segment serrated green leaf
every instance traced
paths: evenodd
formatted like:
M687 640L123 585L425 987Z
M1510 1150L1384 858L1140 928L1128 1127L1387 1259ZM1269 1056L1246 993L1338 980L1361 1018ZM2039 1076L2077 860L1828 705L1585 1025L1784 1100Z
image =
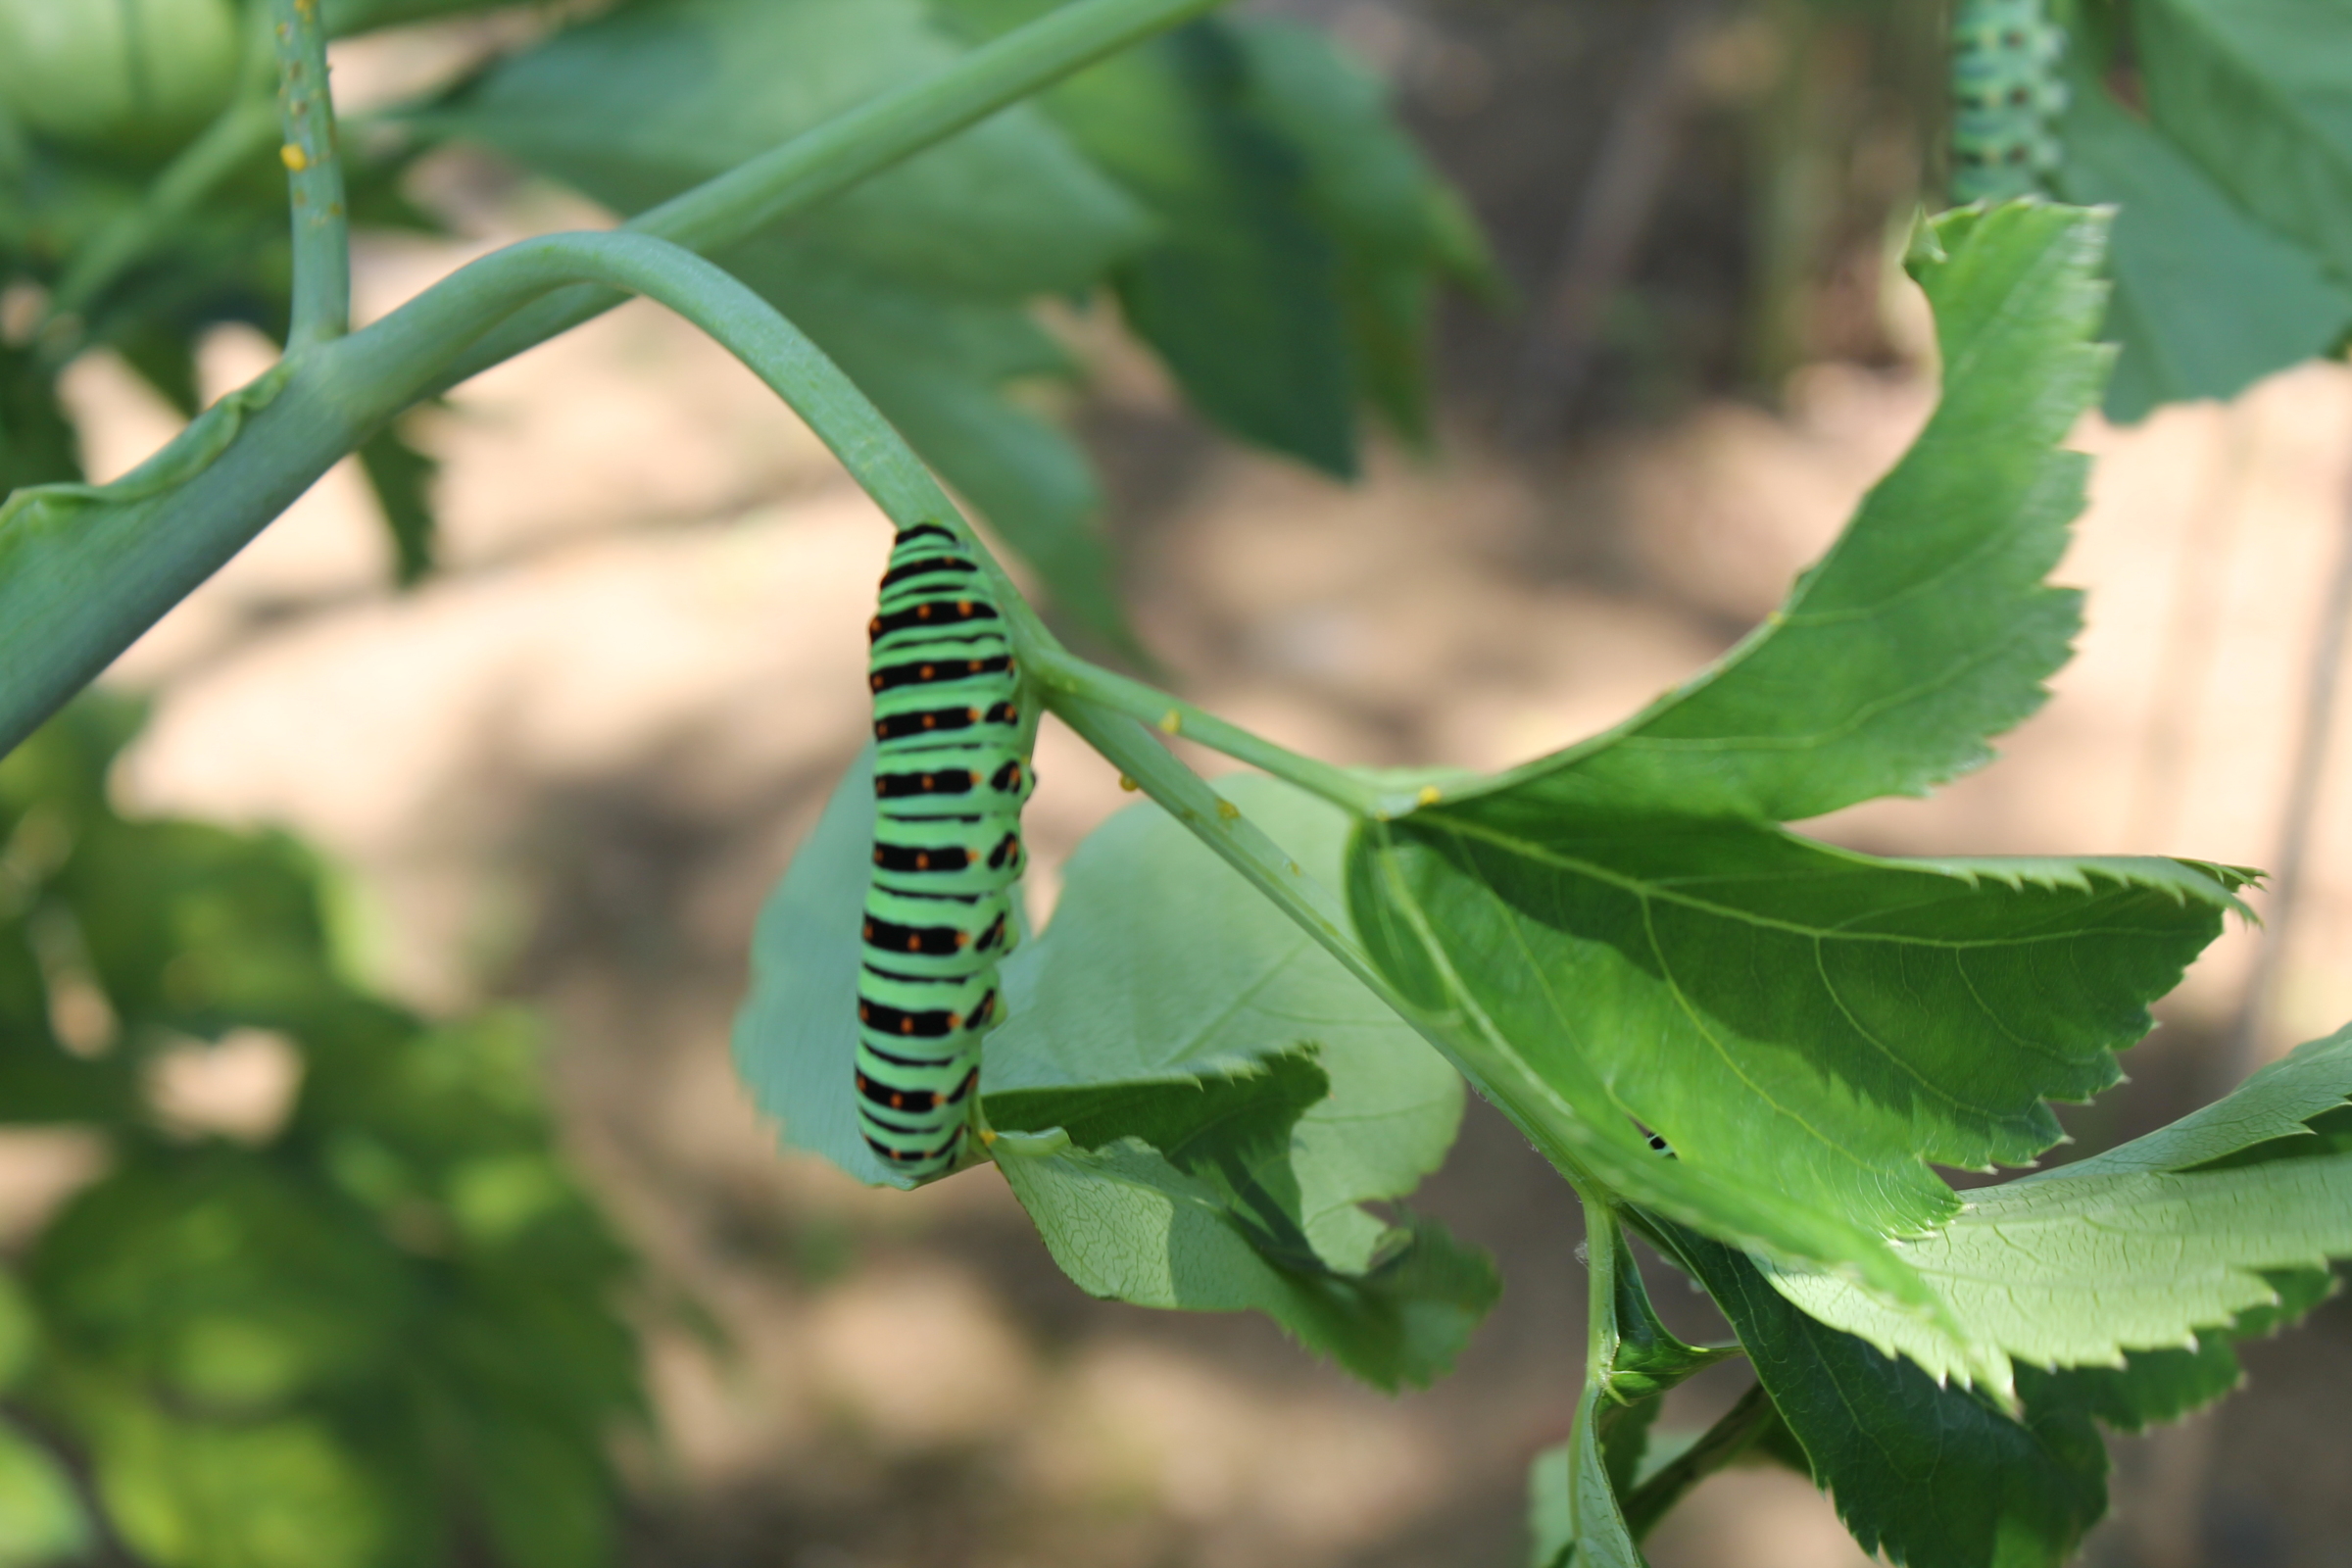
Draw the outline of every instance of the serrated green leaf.
M1816 1483L1834 1494L1840 1516L1863 1547L1910 1568L2057 1568L2105 1510L2106 1453L2086 1412L2061 1390L2041 1388L2026 1368L2024 1421L2013 1420L1984 1397L1937 1380L1798 1311L1740 1252L1653 1216L1644 1226L1707 1290L1730 1320L1785 1424L1802 1446Z
M2173 1125L2099 1157L1967 1195L1966 1206L1951 1224L1908 1246L1905 1254L1975 1339L2010 1356L2046 1365L2121 1365L2126 1351L2199 1346L2199 1331L2226 1329L2248 1313L2282 1305L2282 1284L2298 1300L2308 1294L2308 1274L2352 1253L2352 1154L2311 1135L2304 1122L2339 1112L2352 1086L2352 1030L2313 1043L2256 1075L2231 1096ZM1942 1346L1838 1280L1784 1268L1769 1273L1775 1287L1819 1319L1914 1359L1937 1377L1971 1375ZM2242 1151L2260 1154L2248 1163L2229 1157Z
M2099 274L2107 218L2098 213L2028 202L1946 214L1933 222L1934 253L1914 255L1913 270L1935 312L1943 368L1940 403L1925 431L1867 498L1829 555L1803 574L1778 612L1722 661L1613 730L1499 776L1486 788L1549 811L1592 810L1796 821L1879 796L1916 794L1990 760L1985 740L2022 720L2043 702L2042 680L2065 661L2079 618L2079 595L2042 585L2082 504L2086 459L2057 447L2102 388L2110 352L2091 341L2105 303Z
M92 1530L74 1483L55 1457L13 1423L0 1418L0 1568L42 1568L46 1564L84 1559L92 1544Z
M2038 1376L2043 1387L2058 1389L2099 1420L2122 1431L2136 1432L2177 1419L2234 1391L2244 1379L2235 1344L2273 1333L2300 1318L2334 1292L2335 1278L2328 1270L2267 1271L2264 1279L2278 1295L2277 1304L2250 1309L2226 1328L2200 1330L2195 1348L2128 1351L2121 1367L2082 1366L2056 1368Z
M2028 1161L2060 1136L2044 1099L2086 1097L2116 1080L2112 1054L2148 1028L2147 1005L2216 933L2245 872L2160 860L1893 861L1809 844L1770 823L1929 784L1984 758L1985 735L2031 710L2075 620L2073 598L2039 585L2081 502L2081 461L2055 447L2097 390L2106 356L2086 341L2100 307L2100 215L2024 203L1939 219L1915 259L1946 354L1944 399L1926 431L1771 624L1715 667L1621 729L1486 783L1397 794L1394 815L1360 833L1348 874L1350 906L1376 960L1479 1081L1555 1159L1682 1221L1771 1254L1852 1272L1961 1361L1973 1358L1947 1310L1886 1238L1932 1228L1957 1207L1929 1161L1981 1168ZM1662 1133L1681 1158L1651 1158L1643 1130Z
M859 921L870 872L874 815L870 744L852 764L759 916L753 939L751 991L737 1016L733 1038L735 1065L760 1109L776 1122L785 1146L818 1155L867 1185L907 1187L908 1179L884 1167L859 1134L850 1071L856 1048L855 1008L860 952Z
M2106 329L2123 347L2104 406L2109 418L2135 422L2164 403L2200 398L2228 399L2263 376L2327 352L2352 322L2352 291L2308 251L2246 214L2165 135L2117 105L2100 83L2079 71L2058 131L2067 154L2053 180L2070 201L2120 205L2110 251L2116 286Z
M2327 260L2340 276L2352 277L2352 115L2345 110L2345 82L2352 79L2352 7L2343 0L2150 0L2132 10L2133 34L2144 92L2153 121L2248 212Z
M2065 865L1887 861L1811 844L1774 829L1672 818L1596 820L1494 794L1434 808L1361 833L1348 884L1356 921L1377 960L1437 1028L1551 1095L1524 1102L1538 1132L1623 1193L1775 1252L1869 1269L1881 1289L1906 1290L1904 1263L1875 1239L1933 1227L1958 1206L1927 1161L1966 1166L2028 1161L2061 1136L2042 1097L2085 1098L2119 1076L2111 1054L2147 1031L2146 1006L2219 930L2230 880L2179 862L2087 861ZM1663 1135L1682 1158L1651 1159L1637 1122Z

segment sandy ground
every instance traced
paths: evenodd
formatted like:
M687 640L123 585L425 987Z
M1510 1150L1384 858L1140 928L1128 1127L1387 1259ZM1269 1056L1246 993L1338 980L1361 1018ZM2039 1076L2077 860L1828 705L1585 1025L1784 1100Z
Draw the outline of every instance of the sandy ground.
M775 1147L732 1080L726 1034L755 911L861 737L861 625L888 537L878 515L752 379L673 320L636 306L479 380L418 429L440 459L449 570L411 595L385 590L387 549L359 486L339 471L126 657L109 680L155 696L156 719L120 780L139 808L293 827L352 867L372 965L388 986L431 1008L519 995L551 1017L554 1066L577 1152L657 1270L712 1309L733 1342L721 1355L663 1319L649 1334L665 1447L643 1456L639 1559L668 1565L1363 1565L1515 1562L1524 1460L1566 1429L1582 1348L1582 1280L1569 1196L1499 1118L1478 1109L1425 1205L1502 1257L1507 1295L1449 1382L1395 1400L1357 1389L1252 1320L1177 1318L1085 1299L1057 1274L992 1171L909 1196L866 1192ZM1128 586L1145 635L1190 697L1287 743L1341 761L1504 764L1611 721L1714 656L1766 612L1928 413L1926 380L1824 365L1799 376L1783 416L1716 406L1659 431L1527 465L1453 446L1428 466L1385 456L1355 490L1201 443L1144 370L1122 364L1088 416L1114 460ZM2313 368L2128 433L2088 424L2096 496L2060 578L2091 590L2082 652L1994 767L1927 802L1881 803L1819 824L1834 839L1897 853L2160 852L2268 864L2319 600L2352 488L2352 373ZM2214 1417L2120 1449L2119 1512L2092 1555L2102 1564L2331 1564L2350 1538L2336 1416L2352 1384L2352 1313L2336 1305L2308 1333L2258 1353L2255 1391ZM1654 1542L1657 1568L1826 1568L1857 1559L1823 1499L1789 1476L1753 1472L1713 1481ZM2352 721L2347 722L2265 1054L2352 1017ZM2174 1030L2133 1057L2140 1082L2075 1123L2098 1138L2171 1114L2228 1070L2218 1052L2259 936L2232 929L2166 1008ZM1032 832L1044 896L1068 849L1126 797L1068 734L1048 731ZM172 427L114 366L90 363L71 385L100 474L127 467ZM20 1227L74 1176L70 1151L0 1150L0 1211ZM418 244L367 255L362 302L380 311L463 254ZM1671 1420L1701 1420L1740 1392L1731 1375L1679 1394ZM251 373L261 346L227 336L208 356L216 382ZM1705 1308L1670 1288L1668 1307L1697 1333Z

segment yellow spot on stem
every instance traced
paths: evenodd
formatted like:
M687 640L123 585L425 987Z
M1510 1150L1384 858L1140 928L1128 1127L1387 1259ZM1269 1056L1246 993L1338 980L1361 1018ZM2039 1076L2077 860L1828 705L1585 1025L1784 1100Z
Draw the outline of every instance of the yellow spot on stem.
M1136 792L1139 788L1137 781L1131 777L1122 773L1118 778L1118 786L1122 791L1131 793Z
M1220 800L1217 805L1217 815L1221 821L1228 822L1239 820L1243 814L1240 808L1229 801Z
M310 167L310 160L303 148L296 144L286 143L281 146L280 153L281 162L291 172L302 172Z
M1178 710L1170 709L1158 723L1158 728L1163 732L1172 736L1180 732L1182 725L1182 716Z
M1415 800L1419 806L1426 807L1438 804L1442 797L1440 789L1434 785L1426 785L1418 793Z
M980 1140L984 1147L992 1147L999 1137L992 1129L982 1128L978 1134Z

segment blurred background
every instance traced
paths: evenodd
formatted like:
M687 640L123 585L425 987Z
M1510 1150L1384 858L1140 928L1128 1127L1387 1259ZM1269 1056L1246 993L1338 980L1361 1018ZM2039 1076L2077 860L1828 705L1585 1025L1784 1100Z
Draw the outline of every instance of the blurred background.
M749 375L676 320L639 304L478 378L410 428L438 466L442 569L399 593L371 494L341 469L121 661L106 684L153 706L112 777L122 809L289 830L338 864L336 917L373 986L428 1016L519 1002L543 1015L559 1140L654 1285L638 1312L652 1418L624 1446L627 1561L713 1568L1144 1568L1517 1563L1527 1458L1566 1433L1585 1346L1577 1222L1568 1191L1499 1116L1474 1103L1452 1160L1416 1202L1499 1257L1503 1300L1437 1389L1388 1399L1308 1359L1256 1318L1188 1318L1088 1300L1059 1274L992 1169L908 1195L861 1190L815 1161L782 1154L736 1082L727 1046L755 912L863 736L862 625L889 536L880 516ZM1931 327L1893 262L1922 185L1921 123L1940 87L1929 8L1685 0L1568 7L1545 0L1299 0L1270 9L1322 24L1393 85L1400 111L1487 226L1511 301L1448 304L1439 322L1435 450L1375 447L1352 487L1214 437L1099 315L1056 319L1091 370L1060 402L1106 476L1123 590L1143 638L1189 697L1287 744L1341 762L1502 765L1607 724L1719 654L1767 612L1925 419L1934 400ZM1878 803L1814 825L1835 840L1885 853L2163 853L2276 867L2326 585L2352 509L2352 372L2319 365L2125 430L2086 420L2094 498L2058 578L2090 590L2081 654L1992 767L1926 802ZM2352 1380L2352 1307L2335 1300L2289 1338L2247 1348L2250 1388L2202 1418L2116 1446L2115 1507L2086 1558L2101 1568L2344 1563L2352 1531L2339 1424ZM2283 1049L2352 1018L2352 725L2328 758L2298 907L2266 932L2231 926L2125 1061L2132 1083L2065 1119L2087 1150L2180 1115ZM607 220L573 195L457 149L419 163L408 193L456 237L369 239L358 259L361 314L378 315L471 256L523 233ZM1657 1568L1827 1568L1859 1560L1827 1502L1791 1475L1756 1469L1711 1480L1652 1542ZM300 1065L262 1038L190 1055L172 1089L189 1125L266 1138ZM335 56L344 103L389 102L454 73L528 24L503 19L363 39ZM116 358L80 360L65 386L92 477L121 473L171 434L178 417ZM74 1130L0 1131L0 1246L19 1246L106 1165L103 1146ZM1036 907L1049 908L1059 859L1125 798L1108 770L1050 724L1031 819ZM268 363L260 335L224 327L199 356L208 396ZM1732 1366L1674 1395L1668 1425L1708 1422L1745 1381ZM1660 1269L1661 1307L1688 1338L1718 1332Z

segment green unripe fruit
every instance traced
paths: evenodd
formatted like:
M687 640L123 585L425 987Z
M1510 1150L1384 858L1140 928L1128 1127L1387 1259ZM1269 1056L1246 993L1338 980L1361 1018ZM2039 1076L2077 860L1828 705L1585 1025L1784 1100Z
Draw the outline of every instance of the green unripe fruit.
M0 0L0 102L11 116L35 132L90 149L136 153L167 149L190 137L227 106L240 69L240 18L232 0Z

